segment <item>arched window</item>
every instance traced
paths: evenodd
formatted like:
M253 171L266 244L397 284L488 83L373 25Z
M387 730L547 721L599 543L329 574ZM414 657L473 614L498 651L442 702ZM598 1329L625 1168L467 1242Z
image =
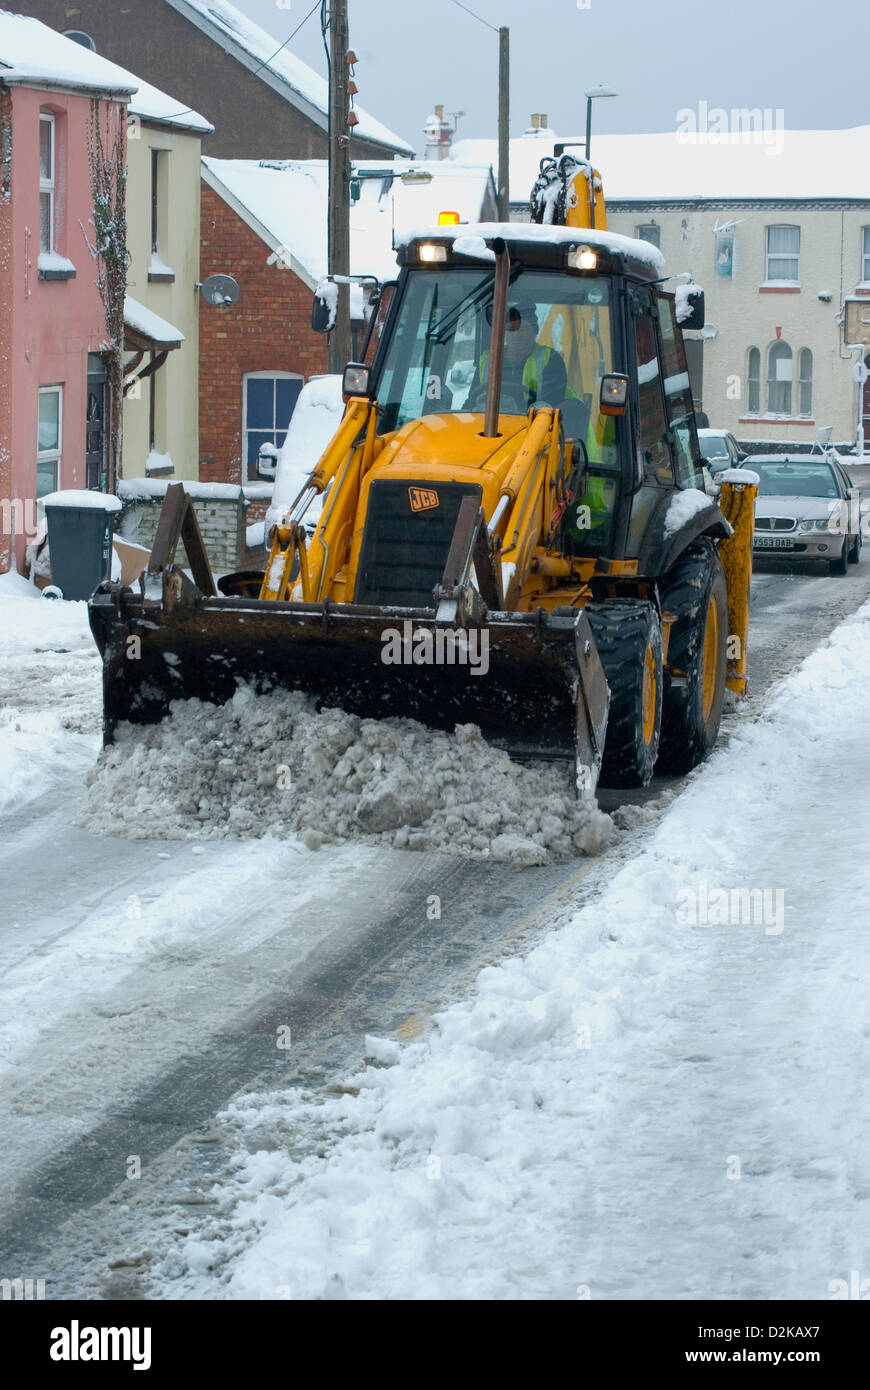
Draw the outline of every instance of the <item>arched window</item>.
M747 383L747 409L750 414L760 414L761 364L761 357L759 348L751 347L748 354Z
M799 415L808 418L812 416L813 363L812 350L805 348L799 354Z
M792 411L792 392L793 364L792 351L789 345L782 341L777 341L771 346L768 356L767 391L767 414L791 416Z

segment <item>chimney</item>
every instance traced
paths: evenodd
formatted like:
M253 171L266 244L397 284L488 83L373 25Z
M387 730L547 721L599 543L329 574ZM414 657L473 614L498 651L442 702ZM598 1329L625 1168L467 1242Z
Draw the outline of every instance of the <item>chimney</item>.
M546 127L547 123L547 117L538 113L532 113L530 117L530 124L524 133L526 136L539 136Z
M548 127L548 114L542 113L539 119L540 125L540 129L545 131Z
M443 105L437 105L427 120L424 129L426 138L424 156L425 160L443 160L448 158L454 129L449 120L445 118Z

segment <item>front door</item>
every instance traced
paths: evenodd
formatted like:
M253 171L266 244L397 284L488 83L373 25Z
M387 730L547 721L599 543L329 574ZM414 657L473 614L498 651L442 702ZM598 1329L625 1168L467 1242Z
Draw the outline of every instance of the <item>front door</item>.
M107 453L108 383L105 366L99 354L89 354L86 407L86 488L105 490L108 484Z

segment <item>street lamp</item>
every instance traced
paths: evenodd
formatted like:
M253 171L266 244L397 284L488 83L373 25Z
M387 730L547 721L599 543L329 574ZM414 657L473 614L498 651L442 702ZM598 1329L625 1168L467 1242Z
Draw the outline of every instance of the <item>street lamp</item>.
M585 155L587 162L590 158L591 136L592 102L597 98L615 98L619 95L611 88L601 85L584 92L587 99L586 118L586 132Z

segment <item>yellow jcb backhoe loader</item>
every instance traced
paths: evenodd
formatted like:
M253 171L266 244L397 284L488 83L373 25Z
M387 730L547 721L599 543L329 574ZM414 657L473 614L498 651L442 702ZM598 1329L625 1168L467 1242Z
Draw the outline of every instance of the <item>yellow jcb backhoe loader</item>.
M110 741L118 721L159 721L176 698L228 699L239 680L309 692L320 703L371 717L410 717L444 730L469 721L518 758L559 759L569 764L579 796L593 796L596 785L645 785L657 767L683 772L704 758L716 740L726 686L744 693L754 487L735 475L723 483L719 506L705 494L682 332L703 325L703 295L694 285L668 291L658 250L607 231L600 175L585 162L565 155L542 163L529 224L441 226L400 246L398 281L380 295L363 358L344 372L346 414L298 499L273 531L264 574L227 576L216 593L189 500L180 488L170 489L148 570L138 593L107 582L91 598L90 622L104 659L104 735ZM305 527L306 514L318 493L325 498L316 528ZM181 537L195 582L172 559Z

